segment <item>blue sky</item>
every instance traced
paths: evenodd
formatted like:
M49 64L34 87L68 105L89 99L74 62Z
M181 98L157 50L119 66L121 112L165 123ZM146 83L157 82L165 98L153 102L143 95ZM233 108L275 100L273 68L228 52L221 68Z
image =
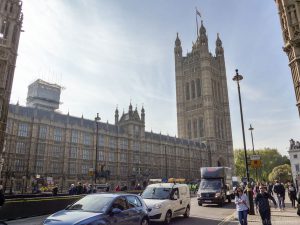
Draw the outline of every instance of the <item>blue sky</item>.
M223 43L225 55L234 148L242 148L243 144L236 83L232 81L236 67L244 77L241 86L247 148L252 149L249 128L250 122L254 128L254 136L255 148L277 148L282 153L286 154L290 138L299 139L300 124L287 56L282 50L283 42L276 5L273 0L153 0L149 1L143 0L25 0L23 4L24 20L20 43L11 100L11 104L19 101L21 105L25 105L28 85L38 78L61 85L67 88L62 92L60 112L80 117L83 113L84 118L93 119L98 111L102 121L114 123L114 111L117 105L120 111L127 111L130 100L140 110L143 104L146 112L146 130L175 136L177 132L174 55L174 43L177 31L181 40L184 54L191 50L192 44L196 37L195 6L200 11L208 34L210 51L214 54L216 37L218 32Z

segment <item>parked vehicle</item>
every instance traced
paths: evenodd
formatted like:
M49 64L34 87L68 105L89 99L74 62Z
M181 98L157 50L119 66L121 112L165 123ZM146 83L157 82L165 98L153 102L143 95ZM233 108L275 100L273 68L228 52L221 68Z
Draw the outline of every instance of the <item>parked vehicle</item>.
M239 186L240 188L240 184L241 182L240 177L236 176L233 176L232 179L232 183L233 191L235 191Z
M153 184L148 186L141 195L146 204L148 208L150 221L163 221L169 225L172 218L180 215L184 215L184 217L189 217L190 213L191 202L190 195L189 187L185 184L163 183Z
M221 207L227 199L230 203L233 196L231 169L232 168L224 167L203 167L199 170L201 170L201 180L197 194L198 206L202 206L203 203L208 204L217 204Z
M130 194L124 194L120 193L112 194L104 193L102 194L91 194L86 196L73 204L69 206L65 209L55 213L47 218L43 223L45 225L88 225L92 224L103 225L148 225L149 223L147 208L144 202L141 197L136 195Z

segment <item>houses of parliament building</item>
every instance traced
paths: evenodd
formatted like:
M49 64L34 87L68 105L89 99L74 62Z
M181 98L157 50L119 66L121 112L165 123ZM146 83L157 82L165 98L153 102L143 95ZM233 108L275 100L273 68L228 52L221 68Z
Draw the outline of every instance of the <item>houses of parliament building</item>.
M127 112L120 113L115 109L115 120L113 124L106 122L100 122L98 116L96 120L64 114L57 111L59 107L61 87L56 84L49 83L39 79L28 86L27 102L25 106L14 104L9 104L7 118L1 122L6 125L3 153L4 162L1 175L2 184L6 187L13 187L15 191L27 191L33 181L39 180L50 181L59 186L60 190L65 190L73 183L79 182L86 183L108 183L113 186L118 184L130 187L140 184L146 186L150 178L184 178L188 181L194 181L200 178L200 166L233 166L233 153L224 54L221 40L217 35L215 56L209 52L206 31L202 22L196 41L187 55L183 57L181 43L177 33L174 50L175 58L178 137L173 137L157 133L146 131L145 127L146 113L143 107L139 111L130 104Z

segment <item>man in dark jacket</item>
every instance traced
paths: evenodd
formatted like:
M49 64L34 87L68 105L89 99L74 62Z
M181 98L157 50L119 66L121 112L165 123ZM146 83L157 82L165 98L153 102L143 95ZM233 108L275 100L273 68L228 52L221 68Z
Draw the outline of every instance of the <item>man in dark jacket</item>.
M1 186L0 184L0 208L4 205L5 199L3 188L2 184Z
M277 197L278 203L278 207L279 205L280 210L284 210L285 206L284 199L285 201L285 189L284 185L277 180L276 181L276 182L273 188L273 190Z
M262 186L259 187L259 192L256 196L255 200L256 210L258 213L258 210L261 217L263 225L271 225L271 214L269 202L269 199L273 201L275 207L277 207L277 205L275 199L270 194L266 192L266 188Z

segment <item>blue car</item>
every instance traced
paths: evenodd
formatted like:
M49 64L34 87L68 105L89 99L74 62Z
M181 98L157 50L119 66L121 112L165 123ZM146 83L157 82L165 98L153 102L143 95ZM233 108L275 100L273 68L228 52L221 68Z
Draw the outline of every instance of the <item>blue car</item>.
M79 200L65 209L57 212L47 218L43 223L45 225L149 225L149 220L147 212L147 207L144 202L139 196L131 194L118 193L114 194L105 193L101 194L94 194L88 195Z

